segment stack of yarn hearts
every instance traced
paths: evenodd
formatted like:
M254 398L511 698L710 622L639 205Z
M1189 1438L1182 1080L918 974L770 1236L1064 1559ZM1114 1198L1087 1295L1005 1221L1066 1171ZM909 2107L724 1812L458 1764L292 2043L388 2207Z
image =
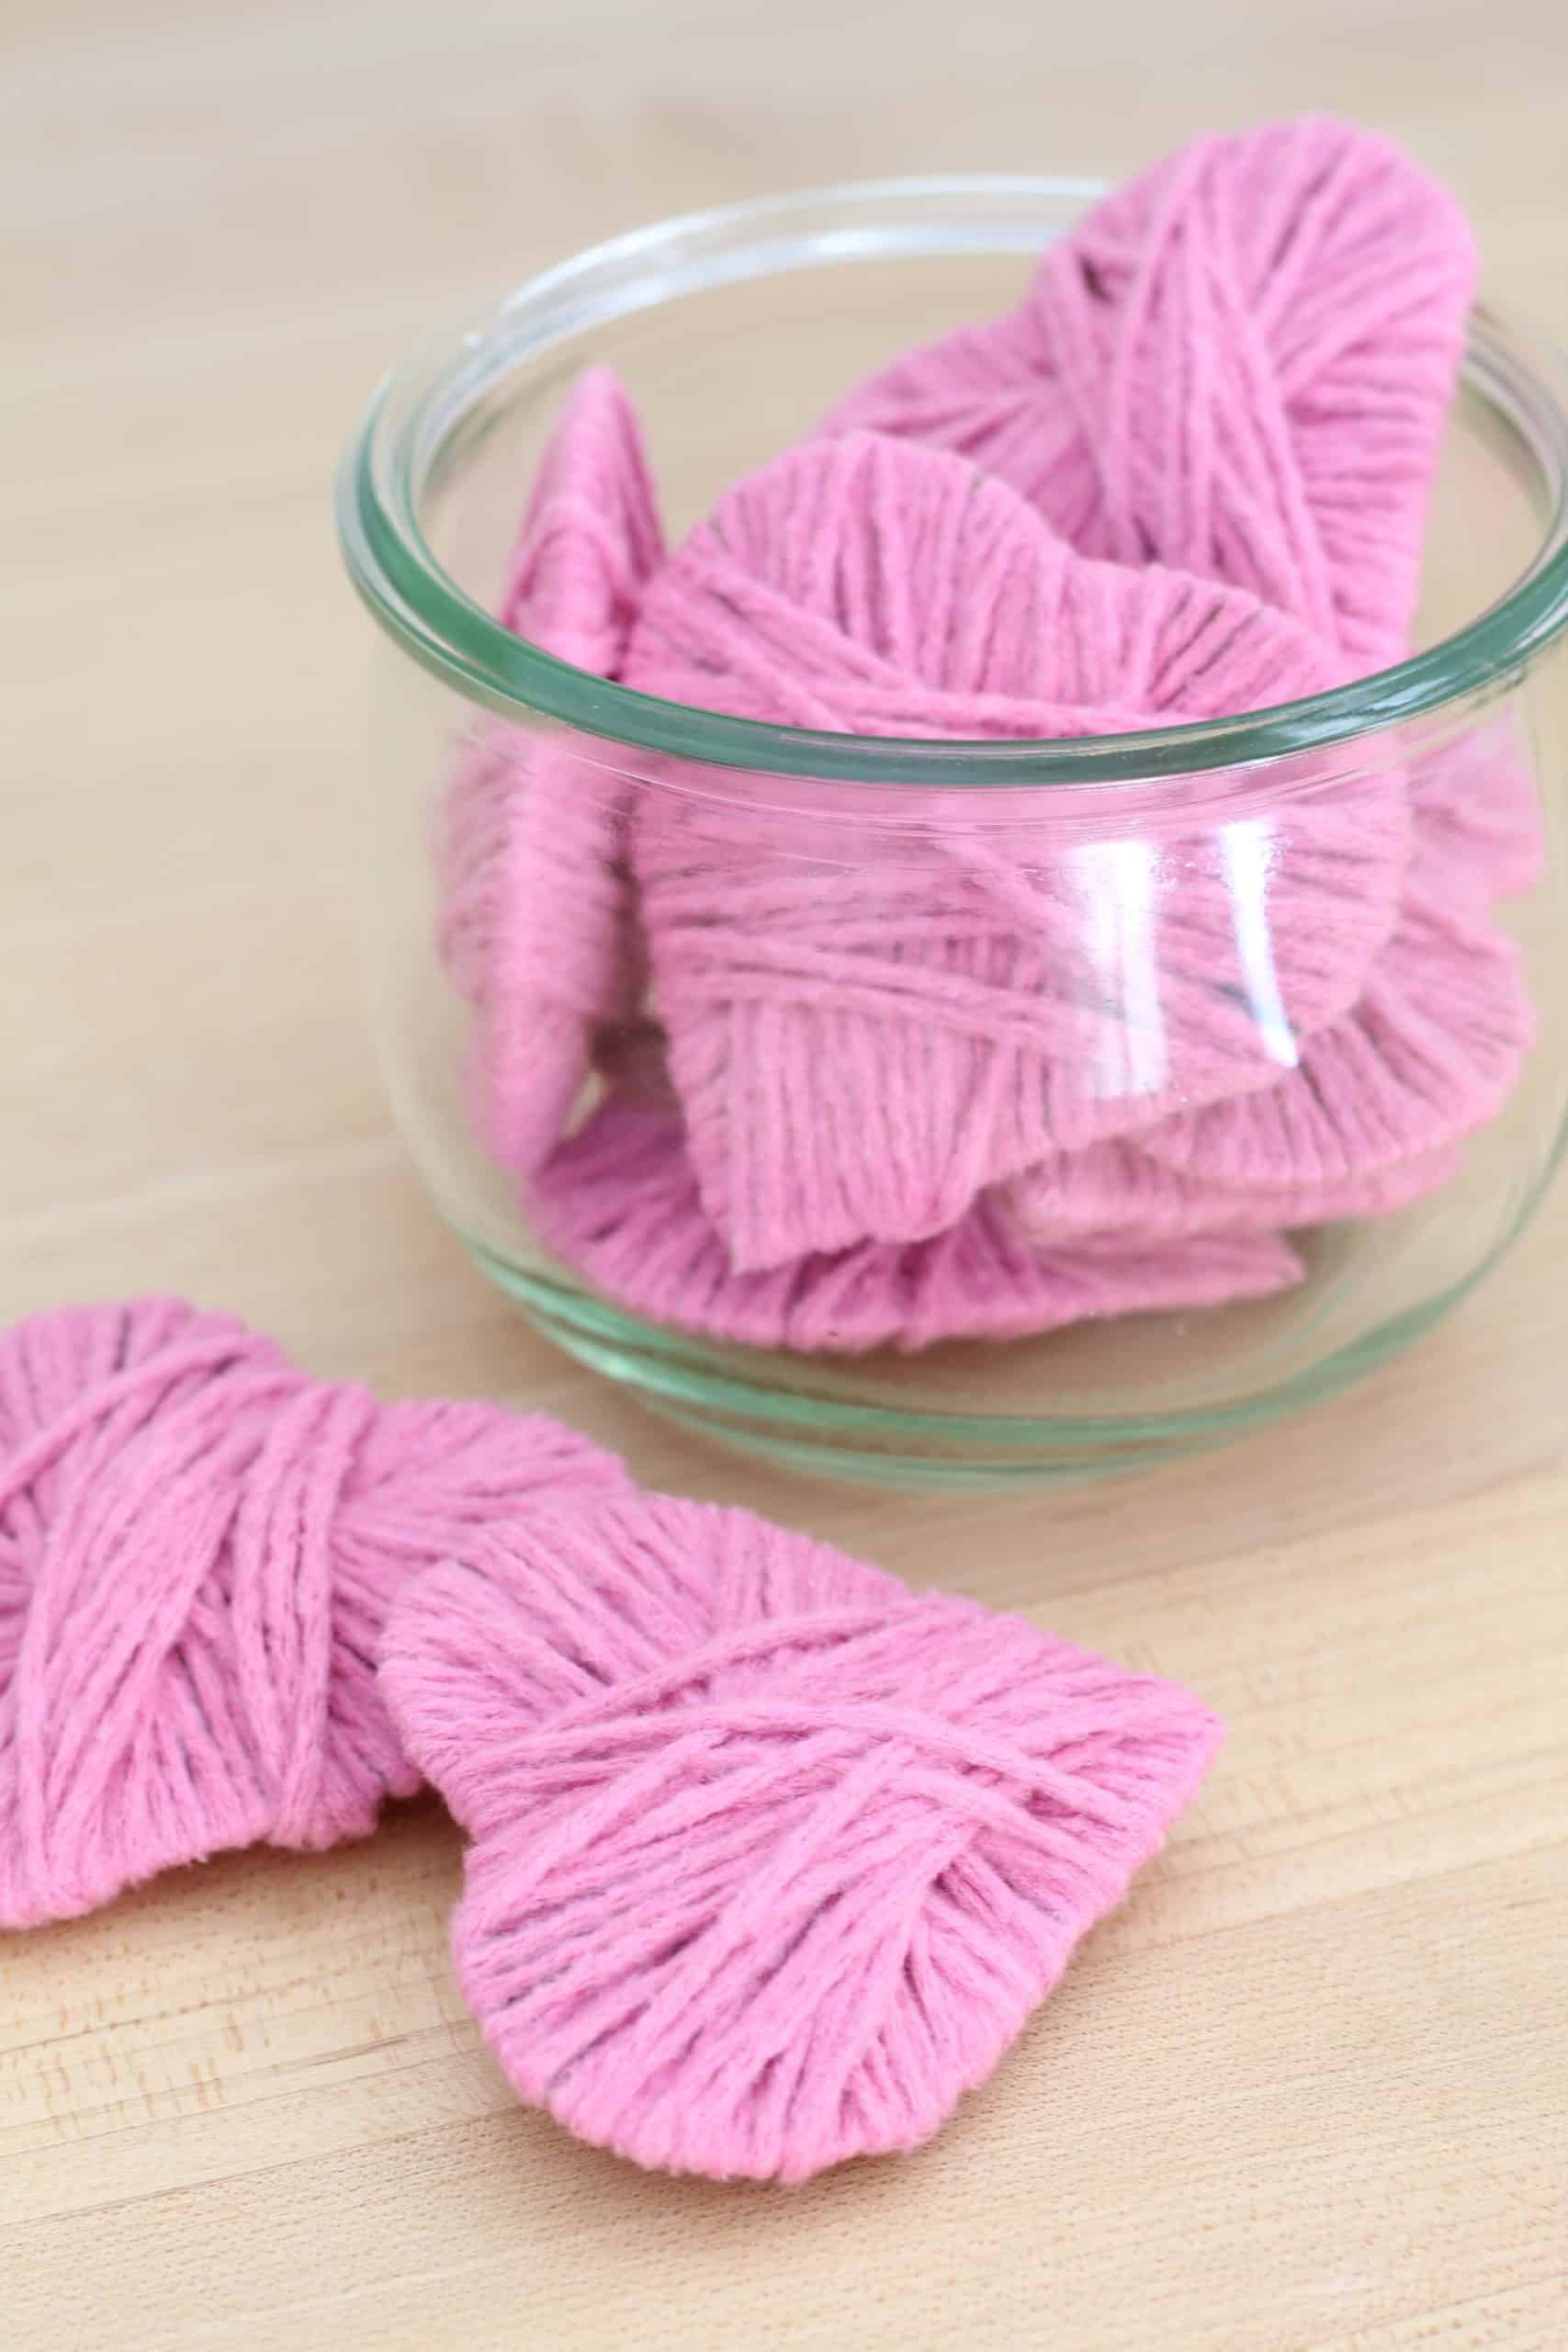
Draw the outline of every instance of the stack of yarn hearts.
M747 1513L639 1491L620 1462L547 1418L433 1398L382 1405L360 1386L318 1383L235 1319L152 1298L41 1314L0 1334L0 1936L83 1915L152 1876L253 1841L314 1849L370 1833L383 1802L433 1782L473 1839L451 1939L461 1987L511 2081L577 2132L650 2165L795 2181L843 2158L915 2147L988 2071L1196 1791L1221 1737L1218 1722L1190 1692L959 1597L911 1591L877 1569Z
M1125 789L774 786L664 758L628 779L624 756L488 718L464 744L443 794L442 953L471 1009L474 1120L549 1248L614 1301L671 1328L766 1347L852 1351L1036 1332L1089 1317L1267 1296L1300 1278L1292 1229L1400 1209L1450 1180L1464 1137L1501 1108L1530 1043L1531 1017L1518 957L1492 909L1531 880L1537 847L1530 787L1506 747L1479 735L1413 748L1378 736L1252 777L1235 768ZM653 696L772 726L971 743L1092 738L1213 721L1318 694L1397 662L1409 648L1425 511L1474 285L1473 243L1455 203L1401 153L1356 128L1316 118L1194 142L1103 201L1045 254L1019 309L896 359L666 553L641 437L627 394L605 369L582 377L556 432L525 519L501 617L556 654Z

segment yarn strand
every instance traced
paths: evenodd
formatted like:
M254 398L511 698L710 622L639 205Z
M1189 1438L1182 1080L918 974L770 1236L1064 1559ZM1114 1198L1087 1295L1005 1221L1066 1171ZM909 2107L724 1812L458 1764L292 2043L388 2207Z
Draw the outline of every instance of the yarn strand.
M154 1299L37 1316L0 1334L0 1928L31 1927L86 1911L163 1870L261 1839L307 1849L368 1833L383 1801L419 1785L375 1689L376 1650L389 1605L412 1575L555 1489L625 1484L621 1464L558 1424L476 1404L378 1404L363 1387L312 1383L268 1340L231 1318Z

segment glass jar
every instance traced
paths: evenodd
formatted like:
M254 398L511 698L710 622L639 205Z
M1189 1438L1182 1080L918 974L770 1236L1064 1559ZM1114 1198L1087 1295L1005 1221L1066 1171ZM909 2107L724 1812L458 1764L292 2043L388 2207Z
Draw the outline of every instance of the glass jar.
M1556 357L1485 311L1476 314L1430 514L1416 654L1376 677L1238 717L1065 741L924 741L778 728L644 696L556 660L492 620L520 507L567 388L589 361L618 368L639 405L673 544L732 481L807 434L844 390L896 351L1016 300L1031 258L1098 193L1082 183L987 177L840 187L647 228L547 271L468 334L438 339L384 384L344 460L340 520L351 575L385 634L374 700L369 948L376 1028L398 1119L435 1200L479 1266L562 1346L676 1419L779 1461L867 1481L952 1487L1050 1481L1205 1446L1338 1389L1427 1332L1508 1248L1541 1195L1565 1132L1564 877L1557 843L1568 733L1562 636L1568 615L1568 379ZM529 981L513 1006L488 997L463 894L493 854L495 810L532 797L515 946ZM495 1055L542 1068L525 1165L485 1113ZM602 997L575 969L589 937L617 967Z

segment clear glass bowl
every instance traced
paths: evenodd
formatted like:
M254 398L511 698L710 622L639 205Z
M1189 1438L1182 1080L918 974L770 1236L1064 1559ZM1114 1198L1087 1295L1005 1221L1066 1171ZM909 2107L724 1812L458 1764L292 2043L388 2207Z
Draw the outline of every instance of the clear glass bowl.
M1435 489L1415 657L1374 678L1235 718L1073 741L931 741L776 729L641 696L557 661L491 620L523 499L565 392L586 363L614 365L638 401L673 544L729 483L806 434L844 390L897 350L1016 301L1032 257L1098 191L1079 182L985 177L840 187L654 226L585 254L524 286L469 333L438 337L383 385L344 459L339 512L349 571L385 634L373 697L367 928L377 1036L398 1119L436 1202L480 1267L563 1347L681 1422L781 1462L864 1481L947 1487L1056 1481L1206 1446L1340 1388L1423 1335L1511 1245L1543 1191L1564 1136L1567 915L1559 838L1568 729L1562 636L1568 615L1568 379L1554 354L1479 311ZM473 1009L454 979L440 842L456 777L499 748L526 784L540 761L602 826L618 891L638 860L699 889L705 940L730 958L701 1052L724 1054L743 1111L706 1137L741 1222L759 1152L814 1150L849 1115L861 1166L898 1171L905 1227L919 1227L981 1122L994 1189L980 1266L944 1284L918 1254L716 1287L711 1234L703 1282L664 1280L661 1223L703 1216L660 1156L669 1099L659 968L621 1026L602 1023L563 1125L577 1132L610 1086L654 1143L646 1169L613 1143L556 1174L550 1208L482 1147L472 1113ZM1269 1095L1297 1067L1340 1002L1365 1007L1371 938L1399 923L1394 838L1405 805L1422 811L1453 892L1472 864L1484 969L1439 947L1406 987L1422 1000L1356 1114L1377 1125L1386 1069L1418 1096L1468 1086L1484 1114L1432 1186L1393 1213L1318 1217L1289 1232L1301 1279L1276 1289L1257 1216L1232 1273L1216 1279L1201 1237L1144 1272L1116 1272L1134 1238L1102 1243L1083 1289L1083 1207L1013 1176L1041 1102L1053 1141L1180 1112L1178 1151L1247 1175L1275 1113L1203 1126L1203 1104ZM723 919L733 889L784 930L803 915L909 926L953 890L1055 1001L1051 1035L998 1036L988 1016L931 1012L915 953L912 1012L865 1013L849 1082L826 1031L792 1009L793 1105L748 1125L750 1030L725 1029L746 946ZM1034 1336L929 1339L953 1321L1013 1322L1035 1260L1067 1246ZM1496 993L1516 945L1534 1042L1513 1060ZM1163 1299L1139 1311L1077 1314L1060 1304L1076 1283L1089 1307Z

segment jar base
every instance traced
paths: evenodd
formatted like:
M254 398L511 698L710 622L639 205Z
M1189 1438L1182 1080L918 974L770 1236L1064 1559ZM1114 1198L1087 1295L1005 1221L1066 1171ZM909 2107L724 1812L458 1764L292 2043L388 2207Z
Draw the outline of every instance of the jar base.
M793 1358L800 1385L776 1385L777 1356L761 1359L776 1375L773 1385L744 1377L716 1352L509 1262L467 1236L464 1244L478 1268L520 1308L530 1324L578 1362L629 1391L654 1415L738 1453L807 1476L867 1487L932 1492L1042 1490L1141 1471L1215 1449L1352 1386L1423 1338L1467 1296L1527 1223L1534 1199L1495 1252L1462 1282L1389 1319L1303 1370L1241 1399L1189 1409L1132 1415L971 1416L872 1404L829 1394L813 1384L814 1358Z

